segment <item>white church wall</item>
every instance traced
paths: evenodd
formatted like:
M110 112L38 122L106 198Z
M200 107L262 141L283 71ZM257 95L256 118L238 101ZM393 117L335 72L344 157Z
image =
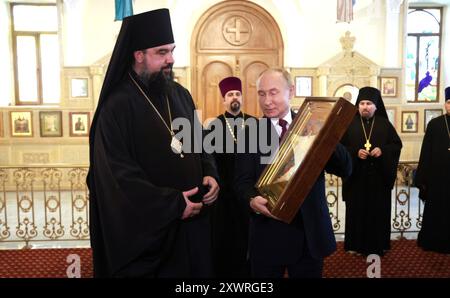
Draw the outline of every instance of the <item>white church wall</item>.
M380 65L384 65L384 39L385 8L384 1L359 0L355 6L354 19L350 24L344 23L336 23L336 2L328 0L303 1L291 0L254 0L253 2L261 6L269 12L279 24L285 47L285 67L315 67L340 51L339 37L349 30L358 40L355 50L363 54ZM121 22L114 22L114 6L107 0L88 1L84 0L67 2L64 17L66 27L65 34L75 33L76 39L65 43L64 48L64 62L66 66L82 66L89 65L111 52L120 27ZM190 66L190 51L191 35L199 17L211 7L222 1L212 0L184 1L176 0L145 1L135 0L134 5L134 14L154 9L165 7L171 10L172 23L177 46L176 55L176 67L182 67ZM75 24L76 16L83 16L83 24Z
M11 48L10 45L11 43L9 15L9 7L8 2L0 1L0 106L7 106L11 103L13 96L13 82L12 75L13 73Z

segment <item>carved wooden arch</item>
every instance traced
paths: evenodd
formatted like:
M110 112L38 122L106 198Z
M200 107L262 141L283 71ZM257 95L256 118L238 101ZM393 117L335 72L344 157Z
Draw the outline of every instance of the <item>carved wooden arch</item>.
M247 1L239 1L233 0L218 3L207 10L199 19L195 26L191 39L191 75L192 81L191 90L198 108L202 110L203 119L214 117L223 112L223 107L219 107L214 103L220 100L220 93L207 90L217 84L221 79L230 75L240 77L243 83L244 111L254 115L260 115L255 93L254 84L259 73L255 74L257 71L261 71L268 67L282 67L284 48L281 33L275 20L265 9L254 3ZM221 75L219 67L220 63L224 63L230 67L232 73L225 72Z

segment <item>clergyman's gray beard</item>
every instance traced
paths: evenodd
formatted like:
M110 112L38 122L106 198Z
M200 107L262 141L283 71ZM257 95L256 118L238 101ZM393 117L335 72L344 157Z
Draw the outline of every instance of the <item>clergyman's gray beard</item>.
M231 103L230 107L232 112L236 112L235 113L240 111L240 103L238 102L234 102L232 103Z

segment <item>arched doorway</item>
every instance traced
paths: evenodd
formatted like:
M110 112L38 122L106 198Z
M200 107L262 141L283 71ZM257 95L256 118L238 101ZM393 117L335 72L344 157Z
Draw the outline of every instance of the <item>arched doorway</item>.
M244 112L257 116L261 115L258 106L255 82L259 74L268 67L283 66L283 43L281 34L277 24L271 15L261 7L248 1L224 1L213 6L201 16L194 29L191 41L192 92L198 108L202 111L203 120L214 117L223 112L222 99L218 86L221 79L231 75L237 76L242 79L244 101L243 108Z

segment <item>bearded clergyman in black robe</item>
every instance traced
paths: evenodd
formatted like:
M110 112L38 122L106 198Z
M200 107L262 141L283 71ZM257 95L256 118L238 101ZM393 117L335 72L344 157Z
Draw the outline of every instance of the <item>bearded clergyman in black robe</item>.
M122 25L108 68L90 133L90 167L87 181L90 192L90 229L93 254L94 277L212 277L210 223L207 207L214 202L218 195L217 172L213 158L199 150L194 151L194 147L201 149L202 129L196 134L196 127L201 127L196 116L194 103L188 91L174 81L172 74L174 42L168 9L160 9L125 18ZM175 119L182 119L185 125L175 126Z
M415 184L420 189L419 196L425 203L423 213L422 226L418 236L418 244L422 249L443 253L450 253L450 186L449 182L450 174L450 87L445 88L445 106L446 114L433 119L428 124L422 145L420 157L415 179Z
M248 246L248 234L250 209L234 190L234 179L236 154L243 153L245 149L246 139L245 133L247 125L251 125L248 119L253 119L255 125L257 119L241 110L243 101L242 88L242 83L239 78L231 76L220 81L219 86L223 101L225 112L219 115L210 124L211 132L220 134L220 138L215 139L215 151L213 155L216 161L219 174L220 193L217 201L212 208L211 216L212 220L213 260L216 277L249 277L250 273L247 250Z
M353 160L353 170L351 176L343 180L343 199L346 204L345 237L344 250L366 255L373 254L383 255L390 247L391 221L391 192L395 182L397 169L402 143L395 129L389 121L379 90L371 87L365 87L360 89L356 104L359 110L341 141L347 148Z

